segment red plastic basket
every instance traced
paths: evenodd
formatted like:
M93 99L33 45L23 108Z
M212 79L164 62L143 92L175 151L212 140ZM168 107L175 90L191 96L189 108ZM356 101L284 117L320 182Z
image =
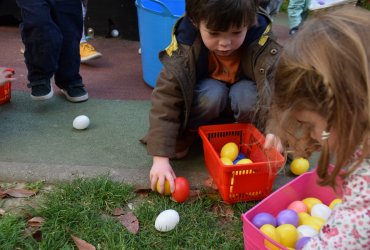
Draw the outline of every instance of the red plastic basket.
M229 204L243 201L260 200L264 198L270 194L272 189L272 185L275 179L277 171L284 165L285 161L284 157L274 149L264 150L263 146L265 139L263 135L251 124L236 124L230 124L202 126L198 130L201 138L202 137L205 161L205 164L219 191L224 201ZM254 162L251 164L245 164L229 166L225 165L221 162L219 154L223 146L228 142L233 142L239 145L239 150Z
M286 250L287 248L273 241L263 234L258 228L253 225L252 220L257 213L267 212L275 216L282 210L287 208L290 203L296 200L302 200L309 197L314 197L320 199L323 203L328 205L333 200L339 196L334 192L332 188L319 186L317 183L318 177L315 171L303 174L292 181L283 186L267 197L251 209L242 215L243 226L244 248L247 249L269 249L265 247L265 240L276 246L276 249L282 249Z
M0 105L4 104L10 101L11 97L11 82L7 82L0 86ZM10 69L5 70L8 71L13 72L14 75L14 70Z

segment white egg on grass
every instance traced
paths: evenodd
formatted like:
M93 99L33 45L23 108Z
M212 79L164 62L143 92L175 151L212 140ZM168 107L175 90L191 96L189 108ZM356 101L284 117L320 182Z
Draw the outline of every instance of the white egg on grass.
M85 115L80 115L76 117L73 121L73 127L78 130L83 130L87 128L90 124L90 119Z
M161 232L167 232L173 230L179 222L180 218L178 212L172 209L168 209L161 212L157 217L155 221L155 229Z

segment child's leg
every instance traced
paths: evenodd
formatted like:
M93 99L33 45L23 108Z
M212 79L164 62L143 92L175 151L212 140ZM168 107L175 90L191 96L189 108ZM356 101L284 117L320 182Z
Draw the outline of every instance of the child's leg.
M307 11L308 1L306 0L289 0L289 2L287 10L288 14L289 26L290 29L297 28L300 26L304 19L304 17L303 17Z
M229 89L226 84L214 79L208 78L196 84L194 92L193 101L189 120L188 127L192 129L196 129L200 126L211 122L215 119L219 117L221 113L225 110L227 103Z
M83 101L87 100L87 93L84 89L84 85L82 83L82 79L79 73L80 67L80 45L81 33L83 24L81 2L74 0L65 0L61 1L58 1L55 6L57 14L55 19L62 33L64 39L62 44L61 53L59 60L59 66L55 75L55 84L62 89L68 100L75 102Z
M257 100L257 90L255 82L247 80L242 80L233 84L230 88L229 96L230 100L230 105L236 122L252 122L253 117Z
M31 87L34 82L46 81L50 81L50 79L56 71L57 66L61 49L62 36L58 27L55 23L52 17L53 13L52 6L50 6L49 1L43 0L35 0L31 1L27 0L17 0L17 3L22 12L22 18L23 20L20 27L22 39L25 46L25 53L24 53L26 65L28 70L28 78Z
M85 32L85 18L87 10L87 2L83 0L81 2L82 11L83 19L82 38L81 36L80 44L81 43L85 43L87 42Z

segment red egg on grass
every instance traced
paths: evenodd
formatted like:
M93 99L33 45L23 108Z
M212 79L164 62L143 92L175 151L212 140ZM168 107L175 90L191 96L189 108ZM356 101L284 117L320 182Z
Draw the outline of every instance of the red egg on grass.
M188 197L190 192L190 187L189 183L186 178L182 177L177 177L175 180L175 190L172 194L171 198L175 201L181 203L187 200Z

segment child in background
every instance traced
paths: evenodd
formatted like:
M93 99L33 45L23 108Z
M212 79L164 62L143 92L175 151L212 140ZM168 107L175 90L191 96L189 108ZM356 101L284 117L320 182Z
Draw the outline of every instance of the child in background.
M81 2L74 0L53 1L43 0L16 0L18 6L20 7L22 15L22 22L20 26L22 40L25 46L24 56L28 72L29 88L31 88L31 98L37 101L46 100L52 97L54 92L51 83L53 75L55 82L68 101L76 103L88 100L88 94L84 87L81 75L79 74L80 66L80 61L79 46L83 24L82 17Z
M288 7L287 6L288 19L289 31L289 35L293 35L297 32L299 28L303 23L306 19L308 15L308 10L309 2L311 1L305 0L289 0Z
M327 222L317 236L310 239L303 249L369 249L370 245L370 66L370 11L348 7L313 19L304 24L299 33L285 46L276 70L275 85L273 99L271 128L279 128L275 132L283 142L289 141L289 146L296 150L297 155L304 153L310 153L310 148L321 147L321 156L318 164L317 171L321 185L327 185L341 189L343 196L343 203L335 208ZM336 182L337 177L342 178L343 182L341 186ZM306 144L306 148L298 147L303 140ZM330 161L334 164L334 169L329 168ZM296 124L296 129L292 131L292 124Z
M80 42L80 51L81 63L83 63L91 60L94 59L102 57L102 54L95 49L94 46L87 42L86 36L85 33L85 20L87 9L87 0L83 0L81 1L82 7L83 23L82 36Z
M12 72L7 69L8 68L0 67L0 86L4 85L4 83L9 82L11 82L15 80L16 79L11 76L13 76L13 72Z
M151 98L152 104L149 117L150 127L147 136L141 140L147 144L148 153L153 156L153 163L150 173L151 187L154 191L159 180L159 192L163 193L165 180L169 181L171 192L174 192L174 180L176 176L170 163L170 159L179 159L186 155L190 146L196 138L198 127L206 124L224 122L247 122L254 123L259 129L263 130L270 102L270 87L269 83L281 47L270 37L271 23L268 14L258 7L259 0L222 0L210 1L186 0L186 15L179 20L175 26L171 44L166 50L161 52L159 57L164 66L159 76ZM266 135L267 145L275 141L274 135Z

